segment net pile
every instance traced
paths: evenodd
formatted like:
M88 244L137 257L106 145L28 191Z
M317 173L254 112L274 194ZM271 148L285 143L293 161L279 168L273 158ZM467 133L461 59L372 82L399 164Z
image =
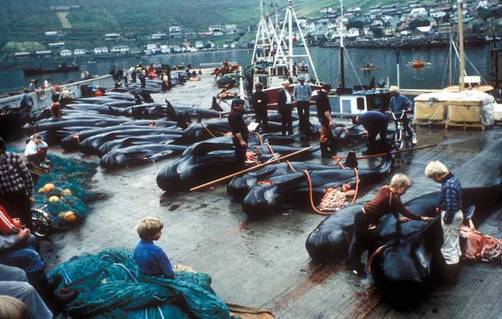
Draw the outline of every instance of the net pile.
M59 228L68 228L85 218L91 210L88 204L93 198L95 194L89 190L89 183L92 177L96 172L97 164L80 161L49 154L48 157L50 159L52 168L50 172L41 176L36 183L34 187L34 194L36 206L41 208L50 215L53 226Z
M205 273L186 271L176 271L176 279L168 279L140 274L132 256L132 250L124 248L111 248L94 255L86 254L75 257L59 265L49 273L49 278L59 273L64 279L60 285L66 285L80 292L77 298L66 306L65 311L78 318L125 318L132 319L147 318L151 319L172 318L182 318L222 319L231 318L226 304L218 298L210 287L211 278Z

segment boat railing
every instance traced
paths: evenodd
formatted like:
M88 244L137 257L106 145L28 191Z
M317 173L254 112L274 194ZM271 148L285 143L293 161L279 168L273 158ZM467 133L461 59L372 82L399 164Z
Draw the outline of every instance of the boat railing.
M73 98L81 98L81 86L86 85L90 85L96 87L111 88L115 84L111 75L105 75L97 77L61 85L61 90L65 89L69 89ZM42 89L38 92L32 92L28 93L33 99L33 106L32 111L37 112L51 105L53 92L51 88L46 89ZM13 108L19 108L23 93L0 99L0 110L6 106Z

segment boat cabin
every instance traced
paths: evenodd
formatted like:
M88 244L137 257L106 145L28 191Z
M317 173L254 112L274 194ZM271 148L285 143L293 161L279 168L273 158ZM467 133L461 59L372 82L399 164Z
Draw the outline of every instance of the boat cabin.
M372 110L379 110L387 108L390 100L390 95L387 89L368 89L370 90L353 91L352 93L342 92L339 96L339 113L357 114L366 112Z

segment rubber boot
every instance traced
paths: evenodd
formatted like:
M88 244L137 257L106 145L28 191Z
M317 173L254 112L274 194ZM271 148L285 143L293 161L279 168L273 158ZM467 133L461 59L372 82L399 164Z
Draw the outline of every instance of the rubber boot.
M331 158L331 152L329 152L327 143L320 143L321 155L324 158Z

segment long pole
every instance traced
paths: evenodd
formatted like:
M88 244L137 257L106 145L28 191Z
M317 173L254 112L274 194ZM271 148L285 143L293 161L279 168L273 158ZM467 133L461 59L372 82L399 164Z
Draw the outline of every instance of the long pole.
M418 147L410 148L399 150L392 152L382 153L367 155L357 157L358 160L379 157L407 152L418 150L422 149L429 148L437 146L437 144L430 144L428 145L420 146Z
M463 0L458 0L457 3L458 25L459 40L460 54L460 82L459 89L460 91L464 90L464 71L465 67L464 56L464 44L463 23Z
M400 71L399 60L400 54L399 50L396 50L396 63L397 79L397 86L400 87Z
M340 85L343 90L345 87L344 65L344 52L343 31L343 0L340 1L341 4L340 9L341 16L340 14L340 24L339 28L340 40Z
M291 158L297 155L312 149L312 147L307 147L292 153L283 156L267 162L239 171L223 177L217 179L203 184L192 188L191 187L190 191L195 191L218 183L232 178L255 170L266 166L270 164L274 163Z
M288 28L289 46L288 50L289 62L289 74L292 78L293 74L293 34L292 7L292 0L289 0L288 7L287 15L288 21Z

